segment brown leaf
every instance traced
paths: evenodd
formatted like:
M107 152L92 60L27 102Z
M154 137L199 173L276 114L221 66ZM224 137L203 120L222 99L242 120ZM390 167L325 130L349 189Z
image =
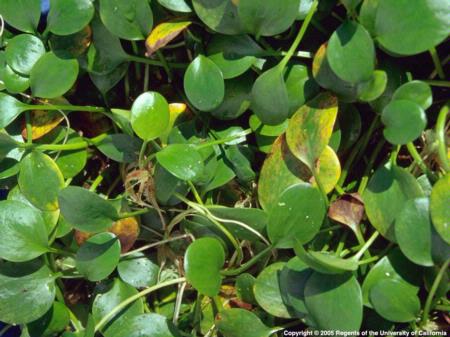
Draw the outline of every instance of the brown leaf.
M353 193L351 194L346 194L342 196L331 204L330 209L329 207L328 215L331 219L348 226L355 232L356 228L360 223L364 215L364 205L362 199L358 193Z

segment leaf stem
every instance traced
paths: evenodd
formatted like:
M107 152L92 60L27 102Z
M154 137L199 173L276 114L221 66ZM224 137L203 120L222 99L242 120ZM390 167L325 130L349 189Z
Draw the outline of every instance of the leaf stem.
M28 110L45 110L49 111L56 110L77 111L91 112L100 113L106 112L106 109L102 107L90 106L70 105L70 104L65 105L43 104L28 104L26 106Z
M168 243L186 238L188 238L192 236L188 234L183 234L185 235L182 235L167 239L152 243L143 246L133 250L127 252L123 254L121 254L121 257L124 257L132 255L136 253L144 251L148 249L162 245Z
M435 47L434 47L429 50L429 51L435 67L436 72L441 80L445 79L445 75L443 69L439 56Z
M378 231L377 231L372 234L372 235L367 241L361 248L358 252L358 253L353 256L352 258L356 260L359 260L363 255L370 247L380 234Z
M446 81L432 80L424 80L424 82L432 86L441 87L445 87L450 88L450 81Z
M446 118L449 113L450 109L450 103L445 104L439 112L438 118L436 124L436 128L435 130L437 138L438 144L438 153L441 164L443 168L446 172L450 172L450 161L448 157L446 141L445 128Z
M315 167L313 166L311 169L314 179L324 199L324 201L327 207L329 206L329 201L328 196L319 176L319 175Z
M26 111L25 114L26 126L27 144L32 144L33 133L32 130L31 113L30 111Z
M239 268L226 270L221 271L222 276L234 276L238 275L247 270L257 262L265 255L273 249L273 248L272 244L264 249L245 263L240 266Z
M127 306L140 298L145 296L155 291L165 287L181 283L186 282L186 278L182 277L160 283L154 286L147 288L132 296L131 296L117 305L104 316L95 326L94 331L97 332L107 323L118 313Z
M425 304L420 325L423 326L427 323L430 310L432 305L433 299L440 284L442 279L448 268L450 264L450 258L448 258L441 267L433 283L429 293L428 294Z
M85 140L81 142L64 144L38 144L34 143L32 144L22 143L18 143L19 148L30 149L34 149L44 151L67 151L78 150L86 148L91 145L95 145L99 143L106 138L107 134L102 134L98 136L90 139L85 138Z
M253 132L251 129L247 129L242 132L241 133L230 136L223 138L198 144L196 147L197 149L201 149L206 147L223 144L246 136L252 133Z
M149 208L145 208L145 209L138 210L130 212L126 212L122 213L119 215L119 219L123 219L131 217L134 217L140 215L145 214L151 211L153 209Z
M419 166L423 173L425 173L429 180L432 182L436 181L436 178L433 173L429 170L427 166L418 152L416 148L412 142L406 144L406 146L415 163Z
M160 61L153 60L133 55L128 55L127 57L128 61L141 63L155 66L164 67L164 64ZM188 64L180 63L168 63L166 64L172 68L180 69L184 69L187 68Z

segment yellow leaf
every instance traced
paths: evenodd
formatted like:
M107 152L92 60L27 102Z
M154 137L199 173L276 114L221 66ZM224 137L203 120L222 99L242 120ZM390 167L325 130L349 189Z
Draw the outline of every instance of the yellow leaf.
M187 108L186 104L182 103L170 103L169 106L169 111L170 115L169 124L167 128L167 130L164 134L160 136L161 141L165 144L166 144L168 136L170 133L178 118L179 117L185 112L186 112Z
M175 38L187 27L192 23L188 21L184 21L182 22L168 22L162 23L155 27L150 34L146 40L147 56L152 55L156 51L166 45Z

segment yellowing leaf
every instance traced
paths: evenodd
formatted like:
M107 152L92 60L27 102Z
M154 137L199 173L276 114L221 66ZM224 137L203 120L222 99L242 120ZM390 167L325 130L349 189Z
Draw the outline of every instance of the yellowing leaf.
M167 128L167 130L164 134L160 136L161 141L165 144L166 144L168 136L170 133L178 118L185 112L186 112L187 108L186 104L182 103L170 103L169 106L169 111L170 115L169 120L169 124Z
M35 110L31 112L32 134L32 139L34 140L39 138L45 135L51 131L57 126L59 125L64 118L59 112L55 111L49 111ZM27 139L27 131L25 125L22 130L22 135L24 139Z
M166 45L175 38L187 27L192 23L188 21L184 21L182 22L168 22L162 23L155 27L150 34L146 40L147 56L152 55L156 51Z

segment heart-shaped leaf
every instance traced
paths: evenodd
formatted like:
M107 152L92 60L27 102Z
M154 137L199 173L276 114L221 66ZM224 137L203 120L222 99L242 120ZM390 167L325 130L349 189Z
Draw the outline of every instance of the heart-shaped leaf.
M292 248L296 240L302 243L306 243L312 239L318 232L324 219L326 210L323 198L319 190L306 183L299 183L288 188L281 194L276 204L270 209L267 230L270 240L279 248Z
M54 278L49 268L35 261L20 263L0 262L0 314L3 322L11 324L23 324L32 322L44 315L52 306L55 296L55 289Z
M29 110L29 106L19 101L13 97L3 93L0 93L0 112L1 110L0 119L0 128L4 128L14 121L23 111Z
M204 166L202 157L193 145L185 144L170 144L161 151L157 153L156 157L160 165L176 177L182 180L194 180L202 174Z
M43 55L45 54L45 49L44 45L40 39L32 35L28 34L22 34L16 36L12 39L9 42L5 52L7 64L15 71L23 75L29 75L34 65L39 59Z
M154 263L142 253L137 253L123 257L118 265L118 272L121 279L134 287L139 288L149 287L156 284L158 280L159 266Z
M30 77L30 85L34 96L45 98L55 98L64 95L74 84L78 76L79 67L77 59L61 59L52 52L48 52L39 59L31 70Z
M442 238L445 241L450 244L450 210L449 206L450 196L450 174L448 174L443 177L434 185L432 190L431 195L430 207L433 224L436 230Z
M262 323L258 316L247 310L236 308L222 311L219 317L216 321L216 325L219 331L226 337L239 337L244 335L248 337L269 337L272 333L272 329L271 329Z
M4 0L0 2L0 12L7 23L18 30L23 31L29 33L35 33L40 20L41 12L41 7L40 1L32 0ZM26 10L27 15L23 15L24 10Z
M49 251L48 243L47 230L43 218L39 212L30 206L18 201L7 200L0 202L0 228L3 238L0 244L0 258L15 262L29 261Z
M313 320L316 324L315 328L326 330L333 329L337 329L341 331L358 331L361 325L363 316L363 310L361 289L356 277L349 273L336 275L330 275L314 272L306 283L305 290L305 299L306 307Z
M52 0L47 19L47 30L58 35L69 35L78 32L88 24L93 18L95 10L94 5L92 0Z
M98 232L107 229L112 226L113 222L118 219L118 214L116 209L111 203L92 192L82 188L81 187L69 186L59 192L59 196L58 198L61 212L67 222L68 222L74 227L82 231L91 232Z
M406 144L413 141L419 137L424 130L427 122L426 115L422 108L417 104L411 101L405 100L394 100L383 109L382 117L382 121L385 126L383 133L385 138L391 143L397 145Z
M408 100L416 103L422 107L425 110L429 108L432 105L433 99L431 87L426 83L422 81L415 80L406 83L397 88L392 97L393 100Z
M104 232L104 233L97 234L87 240L79 249L76 256L76 267L80 273L84 275L89 281L99 281L109 276L115 269L119 262L121 249L119 241L115 235L111 233Z
M140 138L147 141L157 138L165 132L169 124L169 120L170 116L169 111L169 106L165 98L160 94L156 92L147 92L140 95L133 104L131 110L131 124L133 129Z
M47 211L54 211L58 209L58 193L64 186L64 178L57 164L48 156L40 152L36 151L27 155L21 162L18 183L21 191L30 202L39 209Z
M147 36L146 43L147 55L149 56L161 48L165 46L178 36L182 31L188 27L192 23L189 21L182 21L178 22L165 22L158 25L153 29L148 37Z
M216 296L219 292L221 284L222 278L219 272L225 261L225 254L222 244L216 238L206 238L206 237L194 241L188 248L185 253L184 266L186 273L186 277L189 283L200 293L209 296Z
M191 63L188 67L184 76L184 87L187 97L196 108L202 111L209 111L218 107L223 101L225 93L225 88L224 79L221 71L217 65L208 58L202 55L198 55Z
M120 38L130 40L143 40L151 31L153 24L153 13L147 0L131 0L126 2L118 0L101 0L100 2L99 11L101 19L109 31Z
M233 35L242 34L244 31L239 20L238 16L236 3L232 0L216 0L213 4L208 0L193 0L192 3L197 16L210 28L216 32L228 35Z
M289 122L289 125L286 131L286 138L290 151L311 169L313 169L316 162L329 142L337 115L338 110L337 99L329 93L324 93L319 95L314 99L299 109L293 116Z

